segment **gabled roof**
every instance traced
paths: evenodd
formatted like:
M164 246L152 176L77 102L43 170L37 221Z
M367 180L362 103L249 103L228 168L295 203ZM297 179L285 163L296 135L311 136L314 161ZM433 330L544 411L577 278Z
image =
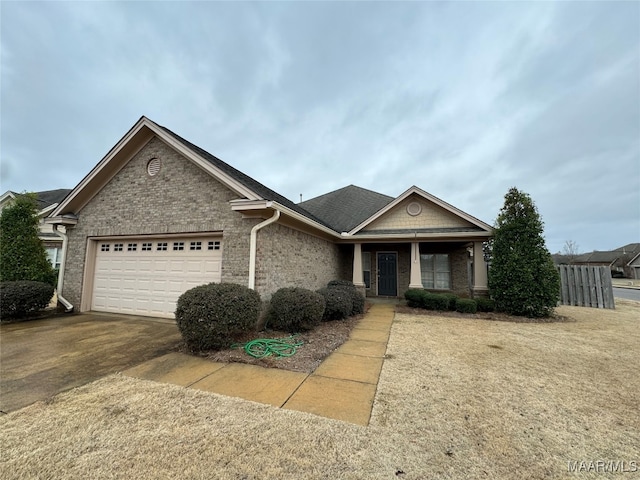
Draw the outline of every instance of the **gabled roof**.
M55 189L57 190L52 190L37 192L35 192L38 206L41 210L54 204L58 204L73 190L69 189Z
M33 192L36 197L36 205L39 211L41 212L60 203L72 190L70 189L56 189L54 190L49 190L45 191ZM7 191L0 197L0 201L4 201L10 198L14 199L21 194L13 191Z
M394 200L392 197L369 190L354 185L350 185L300 203L299 206L306 210L329 226L337 232L347 232Z
M618 252L620 252L624 254L634 254L638 252L640 252L640 243L631 243L626 245L613 250L613 251Z
M415 228L410 232L414 237L416 233L452 237L451 233L462 234L469 232L475 237L491 235L492 230L490 226L416 187L411 188L397 198L392 197L352 185L345 187L298 204L293 202L166 128L143 116L137 122L61 202L51 214L50 223L77 223L77 215L84 207L152 138L156 137L226 186L239 197L230 201L232 210L245 212L254 211L264 213L271 208L287 215L292 221L306 224L333 237L347 239L412 194L416 194L463 219L470 225L452 229L426 229L418 233ZM388 232L395 238L407 233L403 231Z
M620 256L622 252L608 251L592 251L594 252L583 254L578 256L574 259L574 263L602 263L611 264L617 260Z
M219 169L258 195L261 199L274 201L318 222L326 226L331 228L331 226L291 201L285 197L270 189L264 185L199 147L190 142L163 126L157 125L164 131Z
M52 214L52 217L59 217L65 214L77 214L96 193L116 174L126 161L151 139L155 135L170 146L202 168L238 194L239 198L251 201L260 200L267 200L276 202L304 217L325 227L329 226L286 198L270 189L166 128L159 125L143 116L138 121L73 190L65 200Z
M413 186L395 199L387 204L379 210L364 220L348 232L351 235L357 234L368 225L388 212L410 196L415 194L432 203L465 220L474 226L477 230L492 234L493 230L491 226L453 206L435 196L428 193L415 186Z

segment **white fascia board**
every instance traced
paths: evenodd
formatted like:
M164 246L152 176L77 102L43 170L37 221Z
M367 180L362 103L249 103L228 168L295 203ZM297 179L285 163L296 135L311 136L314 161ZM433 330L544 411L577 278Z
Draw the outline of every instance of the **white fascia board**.
M272 202L267 200L256 200L236 199L229 202L233 211L258 210L260 210L272 207Z
M71 218L67 216L49 216L44 219L44 223L48 224L61 225L68 225L75 226L78 222L78 218Z
M72 191L66 198L55 210L51 216L58 216L66 207L77 194L81 191L102 172L103 168L120 152L127 143L144 128L147 128L171 147L195 163L213 176L219 179L222 183L240 195L253 200L260 199L258 195L248 189L225 173L220 170L165 132L156 123L143 116L122 138L93 169Z
M633 266L634 261L640 257L640 253L639 253L633 257L626 265L627 266Z
M220 181L233 191L238 194L250 200L261 200L261 197L238 181L206 160L183 144L164 131L152 121L146 119L154 133L174 149L195 163Z
M369 234L351 235L347 237L342 237L343 240L358 241L364 240L369 241L384 241L396 239L413 239L426 241L431 240L471 241L479 241L491 238L491 233L487 232L461 232L457 234L454 232L445 232L443 233L418 233L414 234L408 233L380 234L373 233Z
M341 235L335 231L295 211L276 202L272 202L272 207L280 211L288 216L300 221L332 236L336 238L341 238Z
M56 204L52 204L47 207L43 209L38 212L38 216L43 217L44 217L58 206L57 202Z
M435 204L446 210L485 230L491 234L493 231L492 227L478 219L462 211L442 200L434 196L415 186L413 186L406 191L380 210L350 231L348 235L353 235L392 209L407 198L414 193Z
M6 191L1 197L0 195L0 204L4 202L9 199L11 199L15 200L15 196L14 192L10 191Z
M103 158L80 182L56 209L51 215L53 217L58 217L61 213L77 194L81 191L94 179L101 173L106 164L108 164L137 133L145 126L148 121L147 117L142 117L120 140Z
M236 200L231 200L230 202L232 210L237 211L262 210L269 208L275 209L288 216L304 223L333 236L334 237L340 238L340 234L329 228L283 205L271 200L249 200L240 199Z

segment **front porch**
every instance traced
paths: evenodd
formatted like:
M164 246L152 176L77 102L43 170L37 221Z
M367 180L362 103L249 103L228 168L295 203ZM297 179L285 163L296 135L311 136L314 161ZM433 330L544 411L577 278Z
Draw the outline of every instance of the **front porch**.
M487 268L484 260L481 241L422 241L386 243L354 243L352 261L352 282L368 297L403 297L406 290L410 288L420 288L439 293L452 293L463 297L486 296L488 291L487 284Z

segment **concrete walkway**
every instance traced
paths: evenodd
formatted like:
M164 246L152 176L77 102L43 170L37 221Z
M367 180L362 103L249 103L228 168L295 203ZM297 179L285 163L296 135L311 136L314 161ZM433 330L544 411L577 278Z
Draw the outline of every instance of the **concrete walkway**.
M237 363L218 363L178 353L170 353L122 372L126 375L138 378L174 384L225 395L238 397L283 408L305 412L361 425L368 425L381 369L394 314L394 304L374 304L352 331L350 338L334 352L311 374L302 373Z

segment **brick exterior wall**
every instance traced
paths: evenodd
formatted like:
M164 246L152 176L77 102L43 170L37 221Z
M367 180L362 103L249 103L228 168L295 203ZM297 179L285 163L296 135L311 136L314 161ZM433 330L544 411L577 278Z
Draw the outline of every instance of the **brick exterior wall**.
M324 287L330 280L343 278L341 274L345 260L341 249L334 243L280 224L271 224L259 231L257 238L256 289L264 299L268 299L278 288L293 286L314 290Z
M160 234L195 232L223 232L222 256L222 281L239 283L246 285L248 281L250 230L260 219L243 219L240 213L232 211L228 202L238 196L191 162L180 155L157 138L153 139L127 163L122 169L78 214L78 225L67 230L69 240L63 290L64 297L79 308L81 299L83 275L88 236ZM155 156L163 162L159 173L151 178L146 171L147 162Z
M451 291L459 296L466 297L470 297L469 274L470 274L468 261L469 255L465 247L451 252L450 253L451 281L452 285Z
M468 227L473 225L463 219L439 206L427 201L416 195L411 195L387 213L367 226L363 231L369 231L393 229L441 228L454 227ZM419 203L422 208L420 214L413 216L408 213L406 209L409 204L414 202Z

